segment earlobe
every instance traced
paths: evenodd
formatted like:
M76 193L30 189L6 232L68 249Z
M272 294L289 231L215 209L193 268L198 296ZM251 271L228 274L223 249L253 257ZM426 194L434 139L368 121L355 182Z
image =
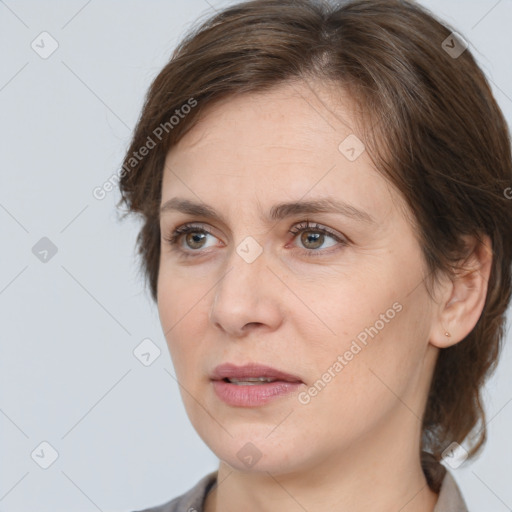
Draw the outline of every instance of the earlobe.
M486 300L488 284L492 263L492 250L490 236L484 235L480 241L473 236L467 241L474 248L466 259L462 270L457 271L456 276L446 288L447 299L439 304L438 320L431 335L430 343L439 348L445 348L456 344L464 339L473 329L481 316Z

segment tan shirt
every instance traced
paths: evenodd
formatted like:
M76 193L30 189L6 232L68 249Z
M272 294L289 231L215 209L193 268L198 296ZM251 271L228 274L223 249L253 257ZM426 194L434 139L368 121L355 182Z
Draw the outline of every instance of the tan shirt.
M467 507L456 483L450 472L445 469L443 465L438 463L435 465L430 465L424 468L429 484L434 491L439 492L438 500L433 512L468 512ZM206 496L216 482L218 472L215 471L208 474L204 477L193 487L185 493L162 505L140 511L138 512L204 512L204 503Z

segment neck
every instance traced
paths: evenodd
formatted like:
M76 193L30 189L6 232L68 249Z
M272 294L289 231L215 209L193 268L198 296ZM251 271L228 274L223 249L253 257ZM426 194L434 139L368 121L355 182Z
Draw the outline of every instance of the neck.
M380 512L433 512L438 496L429 487L421 466L419 444L420 425L412 425L418 442L396 436L396 432L403 431L404 417L401 417L402 429L395 429L397 425L390 425L387 432L381 431L379 435L359 439L341 452L334 452L303 469L291 471L242 471L221 461L218 472L217 483L208 494L205 503L204 512L237 512L241 510L248 512L270 512L278 509L283 512L317 512L331 510L342 512L365 512L369 510ZM413 446L418 449L407 448Z

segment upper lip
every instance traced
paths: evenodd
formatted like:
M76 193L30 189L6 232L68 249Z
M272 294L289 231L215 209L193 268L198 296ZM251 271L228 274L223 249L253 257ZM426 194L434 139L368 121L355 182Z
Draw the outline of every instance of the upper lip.
M211 376L211 380L222 380L226 378L231 379L241 379L249 377L257 378L258 377L265 377L278 380L292 382L302 382L302 380L298 377L288 373L268 366L255 363L250 363L243 366L238 366L231 363L227 363L219 365L215 368Z

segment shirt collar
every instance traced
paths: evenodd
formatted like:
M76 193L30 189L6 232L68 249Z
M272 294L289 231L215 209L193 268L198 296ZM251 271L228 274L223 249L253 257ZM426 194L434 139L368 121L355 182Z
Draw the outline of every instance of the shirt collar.
M429 485L432 490L438 494L438 499L433 512L469 512L466 504L458 486L451 473L440 463L435 460L432 455L422 452L422 466ZM191 489L180 497L180 506L179 510L189 510L194 509L198 512L203 512L204 503L206 496L211 489L217 482L218 469L206 475Z

